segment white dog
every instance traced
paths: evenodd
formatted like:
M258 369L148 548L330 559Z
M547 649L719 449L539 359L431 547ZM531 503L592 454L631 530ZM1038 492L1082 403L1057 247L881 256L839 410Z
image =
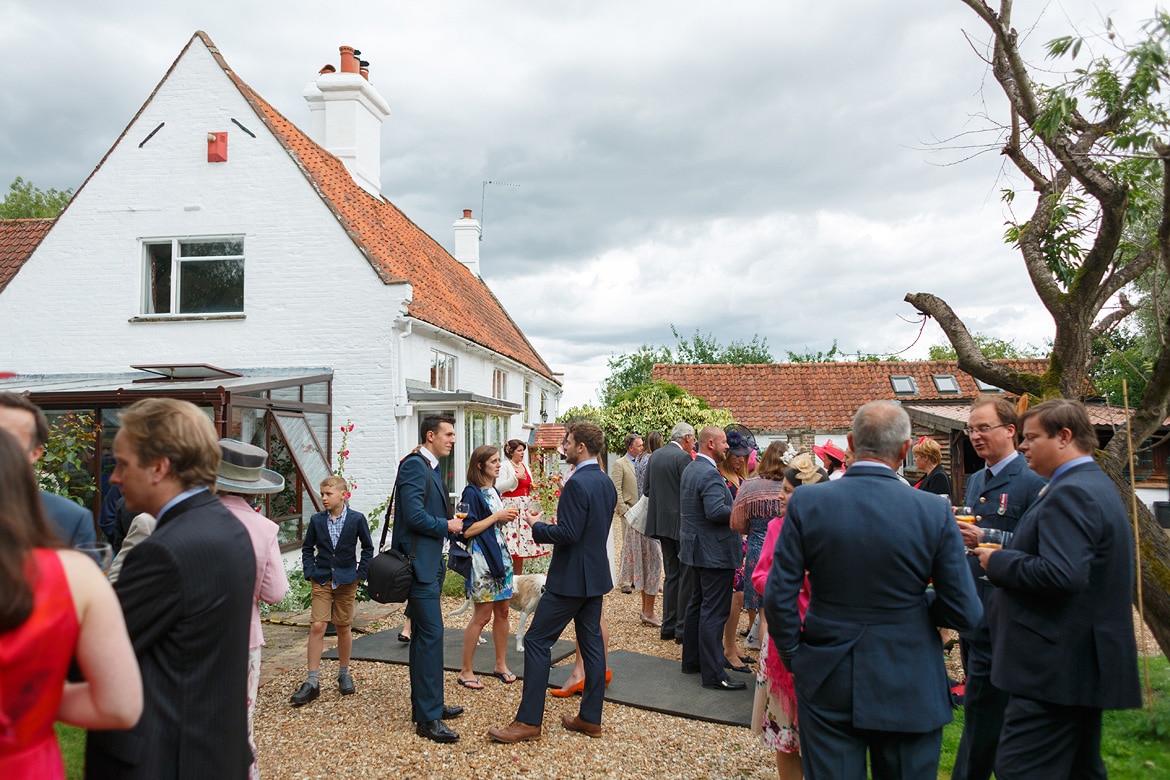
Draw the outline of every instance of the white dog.
M527 621L534 612L545 590L546 580L546 574L521 574L513 577L513 595L509 602L512 609L520 613L520 619L515 642L517 652L524 652L523 642ZM451 616L459 615L469 610L472 602L468 598ZM477 643L482 644L487 641L481 636Z

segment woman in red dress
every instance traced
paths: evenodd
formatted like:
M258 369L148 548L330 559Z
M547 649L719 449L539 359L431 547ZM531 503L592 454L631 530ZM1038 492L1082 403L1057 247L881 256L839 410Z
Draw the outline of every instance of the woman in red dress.
M0 602L0 778L64 778L64 769L53 726L56 720L89 729L129 729L142 713L142 685L134 651L129 640L118 600L99 568L85 555L61 547L42 514L40 497L26 453L11 435L0 429L0 592L6 595ZM66 683L66 674L75 656L86 682Z

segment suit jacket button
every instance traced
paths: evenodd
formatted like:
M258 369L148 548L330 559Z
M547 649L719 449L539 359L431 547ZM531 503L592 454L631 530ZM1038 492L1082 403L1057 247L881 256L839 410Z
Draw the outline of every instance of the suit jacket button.
M986 498L984 497L980 497L979 499L979 503L984 503L986 502Z

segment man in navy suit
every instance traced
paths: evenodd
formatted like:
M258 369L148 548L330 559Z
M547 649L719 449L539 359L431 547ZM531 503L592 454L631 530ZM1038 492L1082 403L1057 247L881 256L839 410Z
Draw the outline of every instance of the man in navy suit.
M439 599L444 578L443 543L448 535L462 532L462 522L451 515L443 480L438 468L440 458L450 453L455 441L454 418L429 415L420 422L420 446L415 454L409 455L399 464L395 487L397 494L392 544L394 549L413 558L413 581L408 598L407 613L413 624L408 656L411 691L412 718L419 736L441 743L457 741L460 736L441 721L462 715L462 707L444 705L443 668L443 622Z
M30 464L35 464L43 454L49 434L49 426L43 411L23 395L14 393L0 393L0 427L12 434L25 449L28 454ZM41 497L44 511L60 540L67 546L74 547L85 542L94 542L96 538L93 513L68 498L41 490Z
M745 682L729 679L724 671L723 628L729 617L734 574L743 557L742 536L729 527L733 498L716 465L728 452L726 433L717 426L707 426L699 432L697 456L683 471L680 483L680 561L692 569L692 590L683 623L682 670L686 675L700 672L703 686L723 690L743 690Z
M1017 415L1014 405L1003 398L984 397L974 402L965 431L975 451L987 464L969 479L964 504L973 509L978 524L959 523L967 548L975 548L983 528L994 528L1013 533L1020 519L1037 498L1047 481L1029 469L1025 460L1017 451ZM963 730L953 769L952 780L987 780L991 775L1008 696L991 682L991 639L987 621L988 600L994 589L985 579L977 557L969 556L968 560L976 590L984 607L984 616L973 630L961 635L961 652L966 673Z
M1043 402L1022 415L1023 441L1020 448L1032 469L1050 481L1039 499L1023 517L1002 550L980 548L975 552L996 590L991 597L989 618L993 646L992 683L1009 694L995 767L997 779L1040 777L1107 777L1100 753L1102 710L1141 707L1131 600L1134 587L1134 546L1126 510L1113 483L1090 456L1097 446L1096 433L1082 404L1062 398Z
M555 545L544 592L525 636L525 672L522 699L515 720L505 728L489 730L489 736L498 742L509 743L541 739L552 646L570 620L574 621L578 646L584 662L585 682L579 715L561 717L564 728L599 738L605 685L605 652L600 625L603 596L613 588L606 541L618 497L612 481L599 467L597 458L605 443L602 431L592 423L571 423L564 442L565 460L576 469L563 486L554 523L535 522L532 527L534 541Z
M121 486L128 508L158 517L156 531L128 551L116 588L142 675L145 707L139 723L130 731L90 731L86 743L86 777L162 780L169 778L216 778L244 780L253 761L247 734L247 675L256 563L248 531L211 491L221 457L218 436L207 414L186 401L154 397L134 403L119 416L122 425L114 440L115 469L110 481Z
M770 633L783 663L793 673L798 703L802 764L808 779L865 778L867 751L874 778L936 778L943 726L952 719L948 682L936 625L969 631L983 613L965 561L963 543L948 502L936 495L910 489L894 472L911 446L909 417L899 405L881 400L864 405L854 417L849 442L856 459L841 480L798 488L790 498L764 597L764 608ZM807 569L812 598L802 625L797 601Z

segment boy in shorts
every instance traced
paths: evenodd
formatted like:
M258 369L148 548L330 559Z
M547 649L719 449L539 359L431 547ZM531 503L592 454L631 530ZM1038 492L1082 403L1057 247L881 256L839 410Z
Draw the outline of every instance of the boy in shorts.
M323 480L320 487L325 510L312 516L302 544L303 576L312 582L311 628L308 643L308 679L290 699L291 705L299 707L319 697L319 669L327 624L332 621L337 631L339 661L338 684L341 695L354 694L355 688L348 667L352 644L351 628L357 583L365 579L373 554L373 545L366 517L347 506L348 485L340 476L330 476ZM359 540L362 548L359 561L355 552Z

